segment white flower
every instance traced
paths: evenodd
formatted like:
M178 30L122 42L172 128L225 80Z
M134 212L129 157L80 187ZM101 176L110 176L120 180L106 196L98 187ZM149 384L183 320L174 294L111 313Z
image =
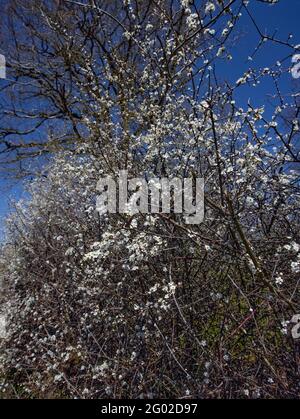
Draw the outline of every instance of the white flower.
M288 331L287 329L290 322L291 321L282 321L281 324L282 325L281 332L282 334L287 335Z
M292 262L291 264L291 268L292 272L297 273L299 273L300 271L300 261L296 261L298 262Z
M130 39L132 36L130 32L126 31L125 33L124 31L124 36L127 40L131 40Z
M212 2L208 2L205 7L205 14L213 13L215 10L215 6Z
M227 28L223 29L222 33L222 37L224 37L228 34L229 30L230 29Z
M145 31L151 31L153 29L153 25L149 23L150 24L147 24L145 29L147 30Z
M225 47L223 46L219 48L216 55L217 57L221 56L224 51L225 51Z
M71 256L74 252L74 248L72 247L70 247L66 250L65 255L66 256Z
M183 8L188 8L189 6L189 0L181 0L181 4Z
M54 382L61 381L63 377L63 376L61 373L54 376Z
M245 84L247 81L247 77L242 77L240 78L236 81L237 86L238 85Z
M207 34L214 35L216 31L215 30L210 28L206 28L204 31L204 34ZM209 62L207 61L203 62L205 63Z
M198 22L198 15L196 13L192 13L194 14L190 14L187 18L186 21L189 28L190 29L192 30L197 28Z

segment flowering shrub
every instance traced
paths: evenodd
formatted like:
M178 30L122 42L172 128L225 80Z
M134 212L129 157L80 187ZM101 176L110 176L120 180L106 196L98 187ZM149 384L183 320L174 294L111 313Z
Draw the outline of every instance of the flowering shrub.
M271 118L265 110L249 103L245 110L236 104L235 98L246 83L252 86L270 75L277 83L285 70L278 66L257 70L251 69L232 85L220 85L213 80L211 64L226 54L227 41L247 2L202 1L199 7L186 0L169 7L171 2L142 2L140 6L131 1L106 2L92 9L59 4L58 9L18 1L16 7L25 7L24 18L36 24L35 36L42 37L46 26L48 34L47 41L54 51L50 75L42 70L28 74L28 68L14 69L21 77L37 79L42 100L53 103L42 114L50 120L59 119L45 144L21 144L21 154L52 152L52 160L35 179L27 184L30 199L17 203L8 221L8 237L1 253L1 268L6 305L6 335L2 342L2 393L8 397L39 398L200 397L217 398L296 397L299 393L297 374L297 343L289 334L289 322L299 306L300 239L299 235L298 104L294 96L279 104ZM96 210L97 182L102 175L116 176L119 169L127 169L131 176L157 177L204 176L206 212L204 222L198 225L186 225L179 214L98 214ZM46 65L38 43L32 50L32 60L39 58L39 69ZM53 74L59 69L59 83Z

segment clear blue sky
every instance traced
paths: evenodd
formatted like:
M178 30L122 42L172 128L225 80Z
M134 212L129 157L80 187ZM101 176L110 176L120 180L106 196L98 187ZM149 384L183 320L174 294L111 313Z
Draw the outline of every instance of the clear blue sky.
M233 60L225 64L220 64L218 72L220 79L226 79L232 82L236 81L249 66L256 68L271 67L276 61L285 58L289 52L285 47L278 46L273 46L268 43L263 46L252 62L247 61L247 57L251 55L258 41L259 37L250 19L244 12L239 24L237 41L233 49ZM266 5L256 0L250 0L250 8L255 16L255 19L262 32L272 35L277 30L276 37L282 39L286 40L289 34L293 33L293 44L300 44L300 0L279 0L279 3L275 5ZM9 199L19 199L23 194L21 183L10 186L3 177L0 181L0 241L3 236L4 226L4 219L9 209ZM258 88L249 90L248 86L239 90L239 97L235 98L241 105L246 105L249 98L256 106L260 106L266 103L267 94L273 92L273 85L267 81ZM283 81L282 89L290 91L294 80L288 75ZM284 65L289 66L291 61L287 60ZM0 80L0 87L4 81Z

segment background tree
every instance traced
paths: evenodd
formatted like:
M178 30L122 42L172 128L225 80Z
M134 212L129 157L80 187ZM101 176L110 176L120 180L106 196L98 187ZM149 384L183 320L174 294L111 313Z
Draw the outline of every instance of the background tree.
M9 165L45 154L51 155L51 161L28 187L31 199L17 205L9 221L8 247L3 249L5 289L10 306L8 312L8 335L3 343L3 392L16 397L295 397L299 394L297 343L288 336L288 321L299 308L300 241L299 236L299 178L296 170L289 170L288 163L297 163L295 127L280 123L291 103L275 106L272 116L250 102L244 110L234 101L242 87L267 77L274 78L274 100L281 100L276 87L285 70L276 65L260 70L250 69L234 83L220 82L216 70L220 57L230 59L231 36L242 11L248 15L260 36L259 49L263 42L283 43L290 55L298 49L289 43L261 33L244 1L190 1L43 2L14 0L8 3L6 38L9 46L8 63L12 81L6 87L10 108L6 107L2 115L2 154ZM98 215L95 211L96 185L100 176L110 175L117 179L119 169L127 169L130 176L157 177L204 177L206 184L206 217L201 225L186 225L179 214Z

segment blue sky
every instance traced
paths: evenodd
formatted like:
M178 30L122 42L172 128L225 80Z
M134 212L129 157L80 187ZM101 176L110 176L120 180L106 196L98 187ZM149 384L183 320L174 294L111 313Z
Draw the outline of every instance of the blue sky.
M259 40L259 36L253 24L244 11L236 32L237 40L232 49L233 60L226 63L220 63L218 74L219 79L228 80L232 82L236 81L249 66L256 68L270 67L277 61L287 57L291 51L284 47L267 43L262 47L251 63L247 59L252 53ZM272 6L264 4L258 1L252 0L250 3L250 8L256 21L262 32L271 35L276 31L276 38L286 40L289 34L293 34L292 43L296 44L300 44L300 0L280 0L278 4ZM8 183L4 176L0 180L0 241L3 237L4 227L4 219L9 210L9 201L12 199L18 199L24 195L23 189L20 182ZM267 95L273 91L273 84L267 80L257 88L253 89L246 86L239 90L239 96L234 99L242 106L246 105L249 99L258 107L267 104ZM290 91L293 86L294 81L289 74L282 80L281 88L285 91ZM287 59L282 65L290 66L290 59ZM0 88L2 87L1 83L6 81L0 80Z
M278 61L286 60L281 64L285 67L291 67L291 59L287 56L292 53L292 50L284 46L267 42L259 49L258 53L254 56L253 61L248 61L248 56L251 56L259 41L260 37L252 22L244 11L243 16L240 21L238 29L240 31L236 45L233 48L233 60L226 65L224 78L235 81L239 78L242 72L246 71L249 67L258 68L270 67ZM275 38L286 41L291 33L294 37L290 39L290 43L295 45L300 44L300 0L280 0L276 5L267 5L259 1L251 0L249 9L262 33L270 35L276 34ZM245 85L244 92L240 90L238 99L241 104L245 105L249 98L255 102L257 106L266 104L266 95L274 91L273 83L265 81L259 88L249 90ZM290 91L295 82L289 73L283 80L281 87L284 91Z

